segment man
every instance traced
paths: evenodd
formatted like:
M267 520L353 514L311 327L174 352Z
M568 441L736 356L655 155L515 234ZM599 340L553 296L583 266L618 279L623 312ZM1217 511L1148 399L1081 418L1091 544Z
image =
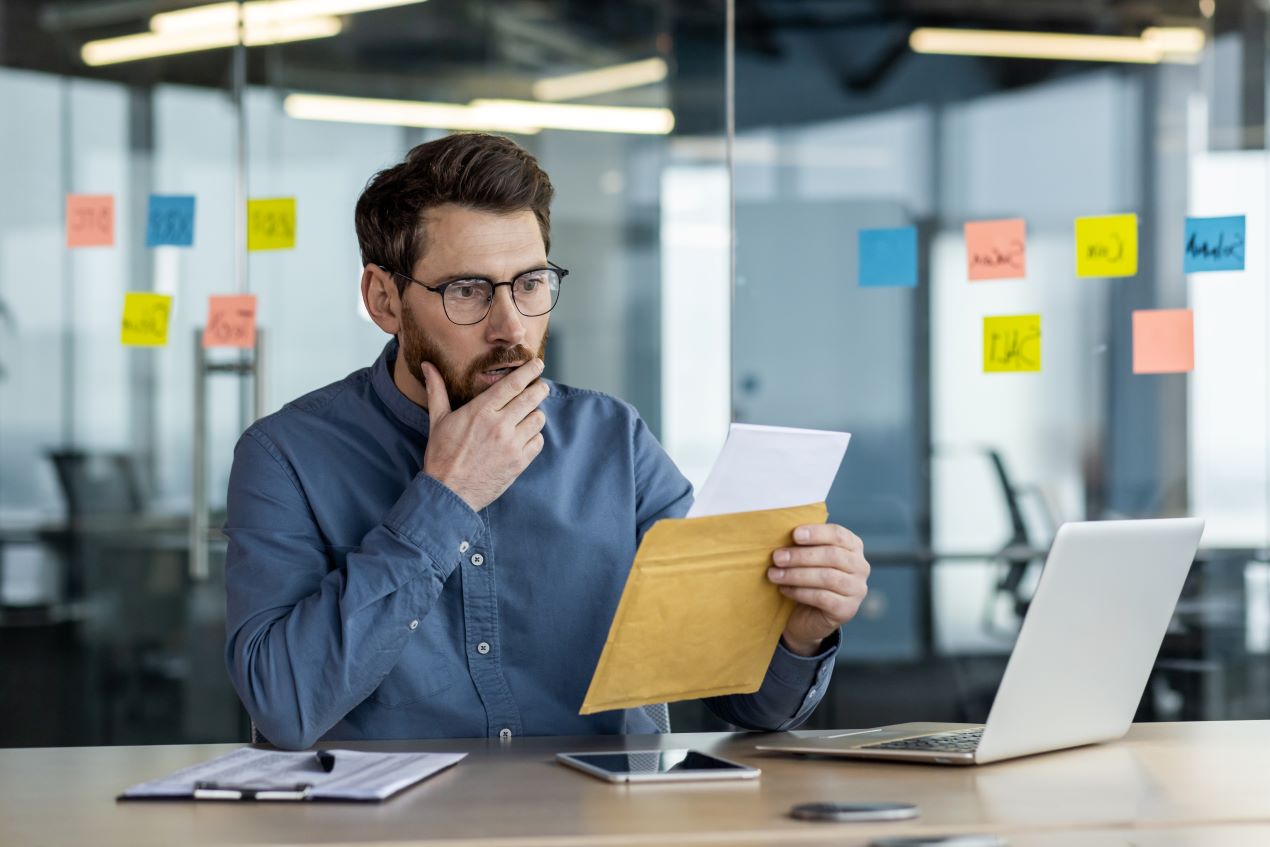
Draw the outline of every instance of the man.
M298 749L328 739L453 737L654 732L653 722L641 709L578 715L639 541L657 519L684 516L693 497L689 486L631 406L613 398L541 379L550 315L567 272L548 261L551 183L531 155L504 137L459 133L417 146L401 164L375 175L357 203L355 219L364 267L360 288L370 317L393 338L373 365L299 399L251 426L236 447L228 494L227 661L232 681L258 729L276 745ZM707 700L720 718L749 729L787 729L804 721L827 688L841 624L853 617L865 593L869 567L858 538L837 525L799 527L794 547L777 551L768 577L797 603L759 692Z

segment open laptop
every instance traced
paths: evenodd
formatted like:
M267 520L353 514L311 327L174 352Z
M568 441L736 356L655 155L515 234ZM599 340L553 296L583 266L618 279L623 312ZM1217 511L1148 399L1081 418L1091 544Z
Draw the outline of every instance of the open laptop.
M903 724L756 745L758 750L958 765L980 764L1119 738L1128 731L1204 529L1200 518L1069 523L1059 528L985 725Z

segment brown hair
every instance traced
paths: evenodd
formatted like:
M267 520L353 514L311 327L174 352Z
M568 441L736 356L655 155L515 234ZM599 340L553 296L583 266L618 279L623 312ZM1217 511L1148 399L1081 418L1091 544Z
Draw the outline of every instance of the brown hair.
M376 264L398 273L409 274L426 249L425 211L449 203L481 211L504 213L532 210L539 224L545 248L550 250L550 205L554 192L550 180L532 155L507 137L483 133L457 133L413 147L403 162L374 175L364 189L355 207L355 226L363 264ZM399 291L403 291L408 281L396 275Z

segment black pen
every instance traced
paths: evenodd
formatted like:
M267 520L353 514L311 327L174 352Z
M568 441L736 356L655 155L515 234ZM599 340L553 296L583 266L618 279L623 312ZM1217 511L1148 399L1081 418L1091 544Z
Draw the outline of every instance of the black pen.
M316 751L316 758L319 765L326 773L332 772L335 765L335 757L334 753L324 750Z

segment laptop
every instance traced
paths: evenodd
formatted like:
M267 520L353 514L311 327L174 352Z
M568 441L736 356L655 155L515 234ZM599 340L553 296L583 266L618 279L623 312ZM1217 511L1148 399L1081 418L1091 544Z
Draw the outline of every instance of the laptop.
M756 746L758 750L818 755L957 765L981 764L1120 738L1128 731L1201 538L1204 522L1198 518L1067 523L1058 530L985 725L911 723L784 740Z

